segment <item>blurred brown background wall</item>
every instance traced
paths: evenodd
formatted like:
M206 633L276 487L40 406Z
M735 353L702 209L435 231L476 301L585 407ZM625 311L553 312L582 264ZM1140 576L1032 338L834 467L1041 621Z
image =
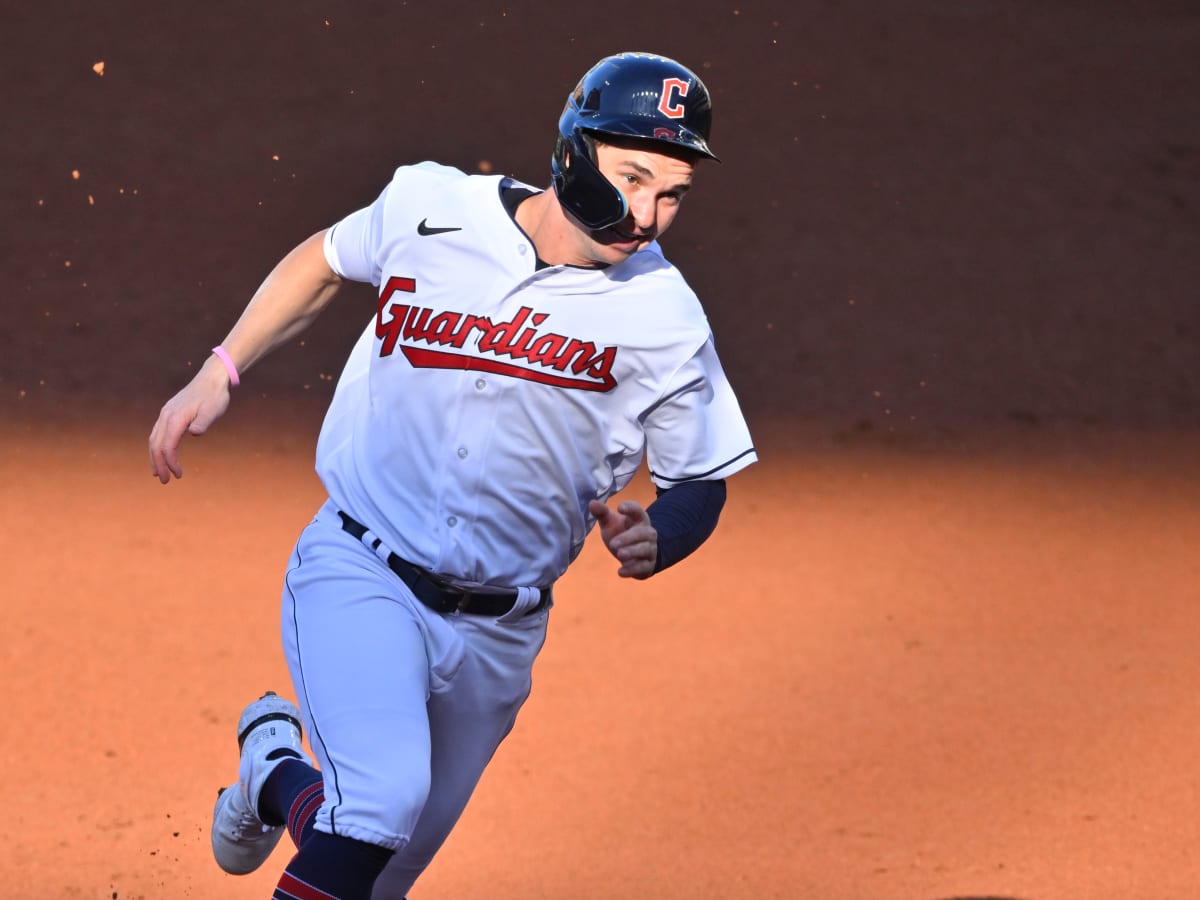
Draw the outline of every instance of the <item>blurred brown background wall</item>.
M623 49L656 49L701 71L715 96L717 166L707 167L665 247L706 302L725 363L754 421L783 418L835 434L953 435L980 426L1185 427L1200 425L1200 8L1185 2L868 2L643 4L636 11L533 3L417 3L83 4L10 4L3 17L4 142L0 145L0 200L8 224L0 256L7 283L0 326L0 412L55 417L110 408L152 413L224 333L274 260L299 240L373 198L396 165L431 158L473 171L485 166L545 185L556 117L573 82L596 57ZM373 312L370 289L356 293L298 345L262 364L252 379L255 391L308 398L320 409L352 338Z

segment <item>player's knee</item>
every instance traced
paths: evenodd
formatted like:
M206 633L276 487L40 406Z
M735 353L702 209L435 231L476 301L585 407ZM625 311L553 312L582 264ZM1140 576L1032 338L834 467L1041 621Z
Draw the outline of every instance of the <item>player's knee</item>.
M430 775L428 769L414 771L398 772L378 780L372 787L379 812L382 829L406 841L411 835L428 799L430 791Z

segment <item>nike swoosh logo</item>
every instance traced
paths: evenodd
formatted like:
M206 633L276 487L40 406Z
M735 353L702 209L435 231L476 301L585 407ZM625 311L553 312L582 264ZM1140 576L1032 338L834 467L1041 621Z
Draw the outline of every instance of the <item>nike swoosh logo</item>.
M459 231L463 229L460 227L431 227L427 225L427 219L423 219L417 227L418 234L422 236L427 236Z

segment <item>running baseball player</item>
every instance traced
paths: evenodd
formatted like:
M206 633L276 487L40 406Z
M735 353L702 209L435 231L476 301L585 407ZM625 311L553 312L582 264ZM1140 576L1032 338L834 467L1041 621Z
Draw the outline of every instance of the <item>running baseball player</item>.
M596 525L621 577L645 579L688 556L712 533L725 500L725 479L757 459L746 425L716 354L710 327L695 295L658 246L691 188L698 161L712 158L710 93L692 70L656 54L624 53L603 59L583 76L561 114L549 189L541 190L509 177L473 175L429 162L401 167L374 202L300 244L273 269L228 335L190 383L165 404L149 438L152 473L164 483L182 476L178 449L185 433L203 434L225 410L244 372L311 323L347 279L378 285L378 306L345 364L318 439L315 466L329 496L300 534L284 578L281 621L284 647L297 704L269 692L247 706L238 723L239 777L216 801L211 842L218 865L231 874L249 873L266 862L286 828L298 849L277 883L276 900L401 900L448 835L531 689L531 668L545 638L555 585ZM659 495L652 504L611 501L645 461ZM316 766L301 743L306 732Z

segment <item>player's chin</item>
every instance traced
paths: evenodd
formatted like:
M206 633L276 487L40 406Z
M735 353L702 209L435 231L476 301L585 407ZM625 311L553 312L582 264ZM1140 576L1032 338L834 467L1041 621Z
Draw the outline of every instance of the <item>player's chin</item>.
M630 256L649 245L654 238L649 235L635 235L621 231L613 227L609 227L601 230L592 232L592 239L606 255L614 257L611 261L616 261Z

